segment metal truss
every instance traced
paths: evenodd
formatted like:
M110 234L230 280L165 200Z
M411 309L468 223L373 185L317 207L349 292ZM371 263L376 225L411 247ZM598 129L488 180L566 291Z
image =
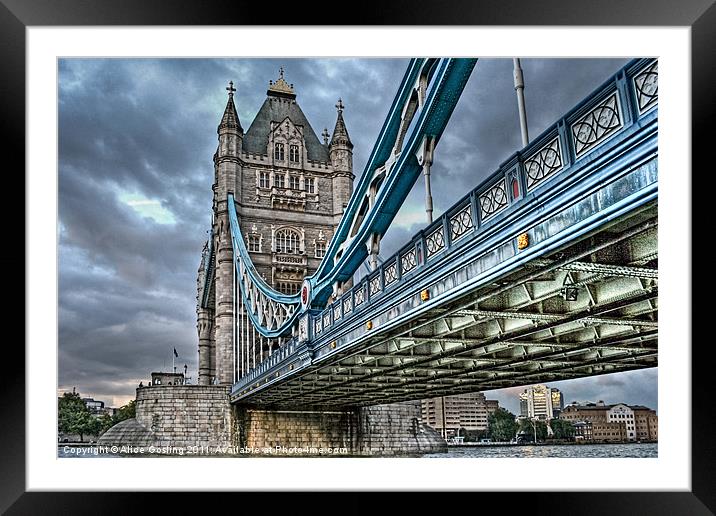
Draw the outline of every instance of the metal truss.
M298 405L332 407L369 405L492 389L558 379L565 379L656 366L658 362L658 275L655 269L632 265L648 255L651 262L657 258L655 232L656 209L654 205L652 220L623 230L620 238L607 233L592 236L588 248L581 242L538 261L475 292L470 292L450 305L425 313L388 334L377 336L359 349L336 355L330 363L315 367L255 394L251 403L281 407ZM580 290L574 301L563 298L566 277ZM611 263L595 261L604 256L610 257ZM635 251L637 240L644 244Z

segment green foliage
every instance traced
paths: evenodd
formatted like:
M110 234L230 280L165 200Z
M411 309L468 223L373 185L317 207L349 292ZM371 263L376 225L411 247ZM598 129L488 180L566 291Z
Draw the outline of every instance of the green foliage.
M553 438L556 439L572 439L575 434L575 430L573 425L570 421L561 419L553 419L550 421L550 425L554 433Z
M113 416L103 415L99 418L100 424L100 433L104 433L110 428L118 423L127 419L134 418L136 417L136 400L131 400L131 401L119 408Z
M545 421L528 419L524 418L519 421L519 431L524 433L526 438L530 441L534 441L535 432L537 438L537 442L543 441L548 437L547 425Z
M503 408L499 408L488 417L488 428L487 435L494 441L509 441L515 437L519 425L515 422L515 415Z
M136 418L136 400L132 400L123 406L118 409L114 417L116 418L115 424L121 421L132 418Z
M100 426L100 434L103 434L105 432L116 423L113 417L107 414L102 414L98 419Z
M62 397L58 400L58 428L60 432L66 433L79 434L81 439L86 435L98 435L101 429L99 422L91 413L77 393L64 393Z

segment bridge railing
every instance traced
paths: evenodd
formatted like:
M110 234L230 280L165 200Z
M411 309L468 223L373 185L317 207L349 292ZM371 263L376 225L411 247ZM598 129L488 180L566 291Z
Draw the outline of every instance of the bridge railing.
M342 327L343 321L369 309L372 300L386 295L414 276L447 256L451 251L476 237L485 237L511 214L539 196L541 202L550 196L550 186L557 181L569 180L575 170L600 155L604 144L628 128L646 118L658 104L658 61L654 59L638 59L632 61L523 149L509 158L492 174L428 226L419 232L403 247L323 310L304 316L308 326L268 359L261 363L236 385L235 390L251 390L256 380L273 381L265 376L274 369L279 376L280 366L293 361L300 341L324 341L333 339Z

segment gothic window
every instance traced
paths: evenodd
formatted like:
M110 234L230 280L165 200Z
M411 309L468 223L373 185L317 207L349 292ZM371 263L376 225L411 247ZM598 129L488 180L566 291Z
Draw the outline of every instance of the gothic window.
M291 175L290 177L289 175L289 188L291 189L298 190L299 188L299 178L296 176Z
M299 152L298 145L291 145L289 146L290 156L290 161L294 163L298 163L299 161Z
M259 175L259 187L262 188L268 188L270 187L269 174L268 172L260 172Z
M285 228L277 231L275 236L276 240L276 252L284 254L298 254L299 252L300 237L297 231L291 229Z
M325 256L326 249L326 245L325 242L316 242L315 249L315 257L317 258L321 258Z
M274 148L274 159L276 160L283 161L285 158L284 144L282 143L275 143Z
M256 235L252 234L253 235L248 235L248 252L261 252L261 240L260 235Z
M274 177L274 187L279 188L285 188L285 177L283 174L277 173Z
M313 178L306 178L305 180L305 184L306 190L308 193L315 193L315 179Z

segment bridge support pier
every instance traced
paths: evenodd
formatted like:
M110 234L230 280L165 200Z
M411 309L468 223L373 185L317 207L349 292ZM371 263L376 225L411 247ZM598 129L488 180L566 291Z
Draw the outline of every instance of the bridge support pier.
M446 443L435 430L420 423L420 402L405 402L396 404L354 409L341 409L333 411L319 410L271 410L239 406L234 409L239 446L248 448L273 450L278 455L290 454L305 455L333 455L390 456L417 455L447 451Z
M172 453L185 454L190 452L215 456L223 454L246 456L257 455L238 451L247 448L255 449L258 455L297 456L339 455L354 456L392 456L417 455L447 451L446 443L435 430L422 424L420 418L420 402L407 402L362 408L348 408L332 410L282 410L232 405L229 396L229 386L217 385L166 385L137 388L136 417L117 424L99 438L99 444L136 447L168 447Z

